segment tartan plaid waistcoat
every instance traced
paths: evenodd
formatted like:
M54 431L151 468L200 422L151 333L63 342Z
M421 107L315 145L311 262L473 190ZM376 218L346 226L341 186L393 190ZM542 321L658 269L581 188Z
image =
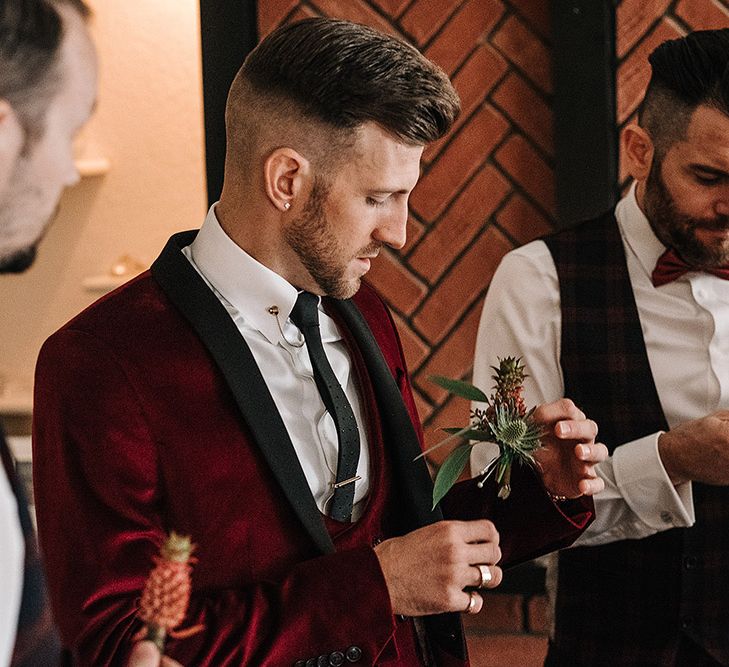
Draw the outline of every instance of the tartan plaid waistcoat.
M672 665L682 632L722 664L729 666L729 489L693 483L696 523L691 529L671 529L640 540L625 540L600 546L569 549L560 553L553 650L563 664L573 667L667 666ZM556 263L560 286L562 319L561 360L566 394L600 425L600 438L612 452L617 445L668 428L651 372L617 222L612 212L544 239Z

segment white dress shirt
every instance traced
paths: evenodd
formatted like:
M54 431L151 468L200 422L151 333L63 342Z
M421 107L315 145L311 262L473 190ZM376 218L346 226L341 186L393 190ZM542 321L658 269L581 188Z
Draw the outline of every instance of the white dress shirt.
M0 464L0 572L2 576L0 583L0 666L9 665L15 643L22 592L25 548L24 538L19 520L17 502L4 470Z
M636 202L634 186L615 208L648 356L663 411L670 427L729 406L729 282L707 273L691 272L673 282L655 289L650 278L657 259L665 251ZM560 362L561 322L559 286L554 262L544 242L535 241L506 255L496 273L487 294L477 339L474 382L488 393L492 384L490 367L498 357L521 355L528 369L524 395L529 406L563 397L564 385ZM694 513L690 482L673 487L657 453L658 432L618 446L612 457L597 468L607 488L595 497L596 519L576 544L593 545L628 538L641 538L666 529L693 525ZM488 447L478 446L473 449L471 463L474 473L484 467L490 455Z
M325 407L314 380L311 362L300 331L288 318L298 296L298 291L282 277L257 261L233 242L221 227L216 217L213 205L193 243L182 250L231 316L249 347L281 415L318 508L326 514L336 476L338 453L338 441L335 424ZM353 521L361 515L369 487L369 456L363 411L350 356L334 321L319 306L320 329L325 353L352 407L360 432L360 456L356 473L363 478L355 483ZM270 306L278 306L278 318L269 312Z

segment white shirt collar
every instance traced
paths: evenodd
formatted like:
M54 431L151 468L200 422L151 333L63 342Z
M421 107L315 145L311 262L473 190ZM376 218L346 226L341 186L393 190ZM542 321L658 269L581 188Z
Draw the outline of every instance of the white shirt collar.
M617 220L626 243L638 260L646 275L650 277L656 265L658 259L667 249L654 233L647 218L639 206L636 197L636 183L634 182L626 196L617 204L615 213Z
M203 225L190 247L190 251L193 262L216 291L224 298L244 317L247 324L259 330L271 343L276 344L282 339L276 319L269 311L270 307L277 306L279 310L279 319L283 326L289 316L298 296L298 290L279 275L256 260L236 244L223 230L216 216L214 203L209 210Z
M210 208L204 222L193 243L186 249L192 262L217 293L232 306L247 325L258 330L272 344L285 343L290 345L300 337L298 330L288 319L298 296L299 291L281 276L256 260L233 241L222 228L215 213L216 202ZM323 311L320 298L319 306L320 333L324 343L341 340L341 335L333 319ZM278 317L272 315L269 309L273 306L278 307Z

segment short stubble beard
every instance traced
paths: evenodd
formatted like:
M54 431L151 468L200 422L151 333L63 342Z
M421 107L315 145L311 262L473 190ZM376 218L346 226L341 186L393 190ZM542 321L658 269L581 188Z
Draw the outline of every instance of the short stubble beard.
M311 193L300 216L284 228L284 239L294 251L303 265L325 295L339 299L349 299L360 289L361 277L348 280L344 277L349 259L344 256L345 252L338 243L331 224L323 210L329 191L326 181L320 177L315 177ZM374 243L360 251L359 255L375 255L381 244Z
M5 273L21 273L27 270L34 263L37 252L36 246L33 246L28 248L14 252L6 257L0 259L0 274Z
M693 218L680 212L673 197L666 186L661 173L661 161L654 158L645 186L644 206L646 215L655 234L664 245L672 249L688 264L699 269L715 268L729 264L729 243L707 246L695 235L696 228L719 230L729 229L729 216L717 216L711 219Z

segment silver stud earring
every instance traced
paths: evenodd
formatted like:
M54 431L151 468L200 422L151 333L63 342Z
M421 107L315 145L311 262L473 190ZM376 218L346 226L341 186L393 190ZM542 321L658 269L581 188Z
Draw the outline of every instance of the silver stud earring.
M284 209L288 211L289 210L291 206L290 202L285 202L283 205Z

